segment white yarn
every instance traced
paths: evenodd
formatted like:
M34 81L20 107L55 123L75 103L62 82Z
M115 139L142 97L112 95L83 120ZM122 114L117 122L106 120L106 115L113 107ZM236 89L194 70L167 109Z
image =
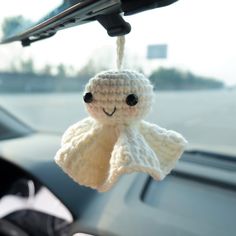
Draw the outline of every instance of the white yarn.
M104 124L129 124L139 119L142 119L149 111L151 107L153 98L153 88L149 81L143 74L136 72L128 70L124 70L122 71L108 71L102 72L98 74L93 78L89 82L86 86L85 92L92 92L95 101L91 104L87 104L87 109L91 116L100 122ZM139 100L136 106L127 106L125 99L130 94L136 94ZM111 113L115 107L117 110L112 117L107 116L103 111L104 106L106 111Z
M93 101L86 104L88 111L92 117L87 118L69 127L62 138L61 147L57 153L55 159L56 163L72 178L81 185L85 185L103 192L109 190L119 178L120 175L137 171L147 173L157 180L162 180L174 167L176 162L180 157L187 142L181 135L174 131L169 131L158 126L141 120L149 112L151 105L153 96L152 87L148 79L141 74L133 71L123 70L125 71L108 71L100 73L90 80L86 88L86 92L90 92L93 96ZM135 94L138 98L138 102L135 106L130 106L126 103L126 99L129 94ZM115 110L112 116L109 116L104 113L104 109L110 114Z
M118 36L117 39L116 44L117 42L117 69L120 70L121 70L122 65L123 61L124 54L125 44L125 36Z

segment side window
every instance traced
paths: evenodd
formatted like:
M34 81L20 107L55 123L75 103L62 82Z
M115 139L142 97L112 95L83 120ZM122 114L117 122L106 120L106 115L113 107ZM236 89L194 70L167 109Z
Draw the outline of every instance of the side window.
M15 138L27 135L33 132L33 130L28 127L5 111L4 109L0 108L0 140Z

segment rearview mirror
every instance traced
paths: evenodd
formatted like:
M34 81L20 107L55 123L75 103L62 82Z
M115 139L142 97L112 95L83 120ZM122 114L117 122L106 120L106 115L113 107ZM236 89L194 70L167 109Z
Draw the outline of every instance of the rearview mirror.
M46 1L48 8L42 8L35 6L34 11L32 8L28 7L27 2L31 4L35 0L26 0L20 2L26 5L23 9L33 12L37 11L36 18L34 14L33 19L28 18L24 15L11 16L5 19L2 25L2 29L3 35L1 40L1 44L17 41L21 41L23 46L28 46L33 42L53 36L57 31L96 20L103 25L110 37L111 36L115 36L124 35L130 32L131 28L129 24L122 18L121 13L125 15L129 15L150 9L161 7L171 4L178 0L54 0ZM0 6L3 10L3 2ZM40 4L45 6L45 3Z

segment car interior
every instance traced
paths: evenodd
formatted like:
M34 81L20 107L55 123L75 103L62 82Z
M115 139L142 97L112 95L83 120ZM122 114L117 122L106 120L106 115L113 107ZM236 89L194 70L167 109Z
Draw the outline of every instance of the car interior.
M149 236L161 235L166 236L179 235L184 236L197 235L236 235L236 148L235 121L236 117L235 80L229 83L212 80L210 77L233 77L231 62L235 61L235 35L233 28L226 30L227 25L214 25L215 18L211 19L211 12L215 4L209 1L212 8L197 12L199 19L194 18L196 30L204 26L204 22L208 20L218 34L233 33L218 37L222 44L215 43L220 49L209 46L209 52L213 58L222 59L222 72L220 62L209 61L209 69L205 62L209 60L200 47L207 44L208 33L195 39L201 46L195 51L196 55L203 55L202 70L210 70L209 75L198 80L194 73L200 71L200 58L191 60L196 67L192 72L179 72L173 69L164 69L169 65L178 66L171 57L171 50L176 50L170 45L166 46L164 41L176 34L178 42L178 34L191 40L191 34L187 25L178 33L177 18L170 14L187 4L187 0L67 0L55 1L55 5L44 3L50 5L35 21L25 21L18 17L11 25L16 27L3 31L0 46L0 204L0 236L43 236L90 235ZM168 57L166 59L149 60L146 64L148 72L159 67L158 76L163 77L155 84L154 72L150 77L157 95L156 104L147 120L180 132L188 139L189 143L177 165L163 181L157 181L144 173L135 173L123 175L112 189L104 193L77 184L56 165L54 157L60 145L62 134L68 126L87 116L82 103L83 89L89 78L93 76L88 69L96 64L90 63L80 71L81 80L74 79L79 74L68 76L61 58L66 57L60 52L60 48L67 48L68 55L76 53L76 43L81 36L85 41L80 47L88 51L90 47L100 43L101 35L104 39L111 40L114 50L116 37L125 35L127 42L127 66L146 73L134 63L140 59L128 55L142 49L128 47L135 41L128 37L139 28L140 23L151 14L155 16L159 14L168 18L174 27L170 29L164 22L146 21L143 26L150 35L142 34L136 43L147 42L152 35L158 35L160 25L165 30L165 36L160 44L165 44L162 50L168 49L168 56L161 54L155 58ZM45 51L41 61L61 61L56 74L48 75L45 71L38 74L29 69L30 61L23 63L16 59L16 67L10 66L4 71L5 61L12 61L11 53L16 53L15 58L23 57L22 52L31 54L31 50ZM217 4L220 10L215 13L220 20L224 17L233 25L233 2L228 6L222 2ZM168 79L167 71L175 76L185 77L179 83ZM97 54L106 54L110 49L103 46L101 50L88 55L95 58ZM59 37L69 37L53 51ZM104 63L109 66L112 59L98 58L97 62ZM88 30L92 35L79 35L80 29ZM10 9L15 7L10 4L5 15L12 16ZM190 21L190 12L182 22ZM69 38L74 35L77 40L70 43ZM22 73L18 69L22 64L26 69ZM197 44L191 44L188 48L197 48ZM199 9L206 9L199 2ZM102 65L98 70L108 69ZM101 30L96 35L93 29ZM0 27L4 22L5 16L0 22ZM173 83L177 83L176 87L172 89ZM209 37L213 33L208 29ZM197 26L198 20L203 25ZM230 50L227 45L234 45ZM224 74L223 67L228 72ZM223 15L218 14L222 9ZM81 66L79 58L77 63Z

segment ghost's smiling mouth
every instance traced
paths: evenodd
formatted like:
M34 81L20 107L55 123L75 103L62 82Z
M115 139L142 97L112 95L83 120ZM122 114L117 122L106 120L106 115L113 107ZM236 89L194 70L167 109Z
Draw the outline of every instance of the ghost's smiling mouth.
M110 113L106 112L104 108L103 107L103 111L106 115L111 117L115 112L116 111L116 107L114 107L114 111L113 109L112 113Z

